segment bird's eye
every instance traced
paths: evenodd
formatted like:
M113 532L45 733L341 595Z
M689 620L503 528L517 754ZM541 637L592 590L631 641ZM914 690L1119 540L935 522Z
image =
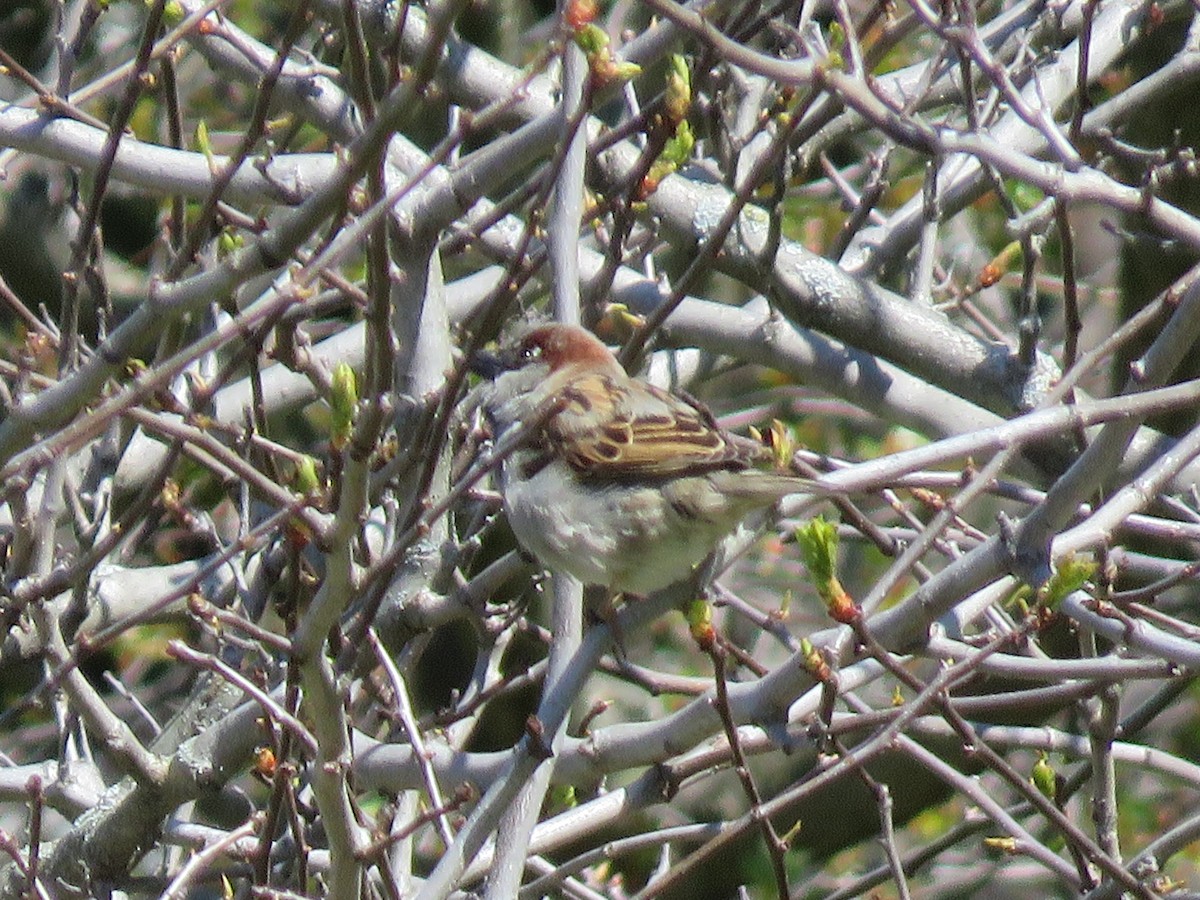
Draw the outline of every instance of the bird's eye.
M521 352L521 358L526 361L538 358L541 354L541 348L535 344L530 344L522 347Z

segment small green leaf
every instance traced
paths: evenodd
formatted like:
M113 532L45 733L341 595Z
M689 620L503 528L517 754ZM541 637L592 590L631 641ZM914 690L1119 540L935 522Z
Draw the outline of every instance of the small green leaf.
M818 516L796 529L795 534L806 566L813 580L819 586L830 582L834 577L838 541L836 527Z
M1067 596L1083 587L1093 576L1098 568L1096 562L1089 557L1077 557L1073 554L1067 554L1056 561L1055 569L1051 577L1039 591L1039 598L1044 606L1052 610L1056 609Z

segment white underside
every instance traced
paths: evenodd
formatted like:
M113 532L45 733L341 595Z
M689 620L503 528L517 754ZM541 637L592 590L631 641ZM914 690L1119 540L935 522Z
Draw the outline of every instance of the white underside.
M614 484L602 488L580 485L566 463L552 462L528 480L510 478L524 460L514 460L505 466L505 508L511 526L522 546L550 570L567 572L586 584L602 585L621 593L646 594L686 578L732 529L751 507L764 505L760 502L732 503L715 492L704 478L688 479L689 485L670 484L666 490L682 490L675 505L663 502L664 488L659 484Z

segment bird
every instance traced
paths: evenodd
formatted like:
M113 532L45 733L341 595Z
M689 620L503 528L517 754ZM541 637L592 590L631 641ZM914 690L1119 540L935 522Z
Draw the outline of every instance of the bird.
M544 567L617 594L644 596L687 578L748 515L795 493L813 493L813 482L791 474L763 468L773 456L763 443L725 431L699 402L628 375L606 344L580 326L554 323L531 326L498 352L477 355L472 367L486 377L480 401L497 447L517 428L529 432L499 464L498 486L507 520L520 546Z

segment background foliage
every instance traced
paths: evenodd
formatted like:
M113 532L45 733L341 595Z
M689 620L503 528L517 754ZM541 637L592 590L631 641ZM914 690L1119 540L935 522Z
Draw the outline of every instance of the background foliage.
M0 12L3 326L0 435L2 896L543 896L1151 896L1200 890L1196 865L1199 476L1196 89L1200 44L1195 5L1175 0L811 2L476 2L25 1ZM514 547L487 477L499 455L473 415L469 354L536 316L587 323L650 380L701 396L728 427L769 434L781 460L845 493L833 502L798 497L729 544L700 605L694 584L621 605L615 621L588 618L579 586L538 572Z

